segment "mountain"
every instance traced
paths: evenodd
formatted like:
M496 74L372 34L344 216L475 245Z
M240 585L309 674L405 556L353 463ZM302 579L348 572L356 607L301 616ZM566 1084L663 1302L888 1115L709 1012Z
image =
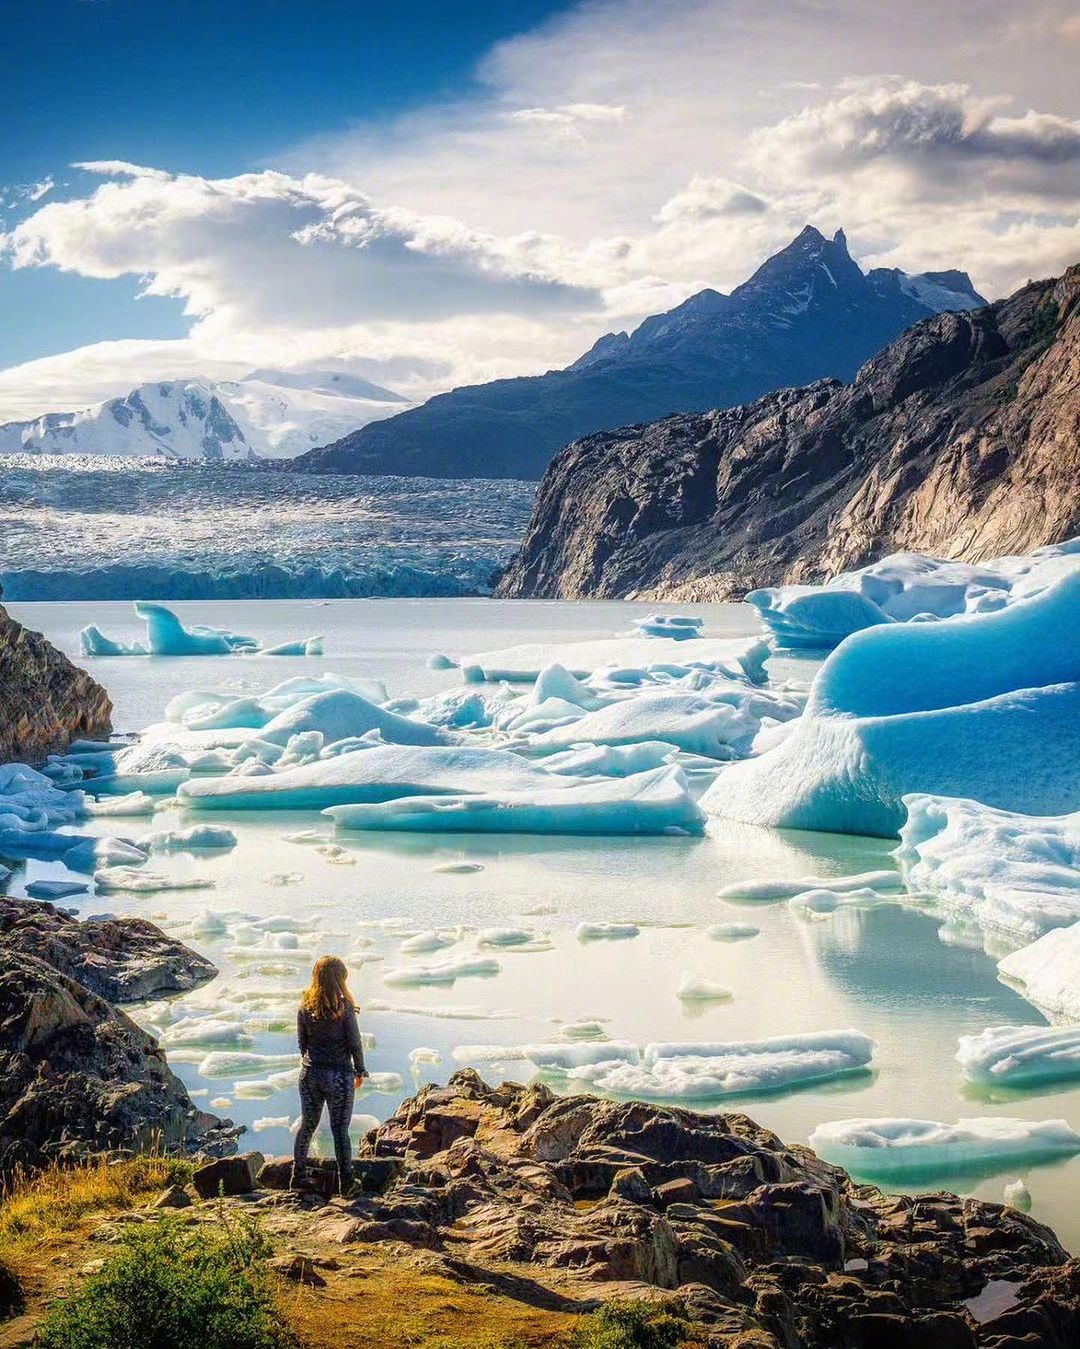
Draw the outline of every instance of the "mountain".
M497 593L507 596L724 599L762 585L823 580L901 549L975 561L1064 540L1080 532L1080 265L1057 280L1032 283L1008 299L974 311L942 314L917 324L864 365L850 385L831 380L773 393L750 404L703 414L687 414L586 437L559 453L543 479L521 552L504 574Z
M283 371L261 369L237 381L213 381L200 377L142 384L127 394L75 412L48 413L31 420L0 425L0 453L80 454L130 457L161 456L177 459L233 460L292 457L373 419L391 415L408 402L398 394L345 372L311 370Z
M963 272L939 272L910 277L892 268L864 273L851 258L842 230L830 239L808 226L789 246L765 262L749 280L728 295L707 288L670 311L645 319L633 333L608 334L565 370L456 389L301 457L296 467L314 471L414 474L442 477L540 477L553 454L570 441L595 430L658 418L674 411L702 410L745 402L777 388L830 376L849 380L864 361L911 324L933 313L985 305Z

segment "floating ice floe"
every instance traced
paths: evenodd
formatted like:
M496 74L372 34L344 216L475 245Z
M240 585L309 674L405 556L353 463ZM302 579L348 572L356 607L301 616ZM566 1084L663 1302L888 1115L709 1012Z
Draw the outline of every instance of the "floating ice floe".
M293 705L273 718L259 730L259 740L285 747L296 735L318 731L328 744L348 738L358 738L376 730L384 743L423 746L445 744L451 738L442 730L388 711L360 695L343 688L320 693Z
M633 620L633 626L639 635L651 637L666 637L678 640L685 640L699 637L705 620L698 616L653 614Z
M172 610L157 602L135 602L136 614L146 623L146 642L129 644L109 639L94 625L86 626L79 635L82 655L93 657L142 656L194 656L217 655L259 651L267 655L322 655L322 638L310 638L263 648L256 639L225 630L199 625L187 628Z
M543 759L543 767L549 773L578 777L595 776L624 777L663 766L671 762L679 751L676 745L670 743L646 740L638 743L618 746L585 744L549 755Z
M742 699L743 705L714 701L697 693L661 689L644 691L639 696L614 703L529 738L529 752L543 754L582 745L636 746L644 742L663 742L685 752L715 759L727 759L747 751L761 721Z
M237 836L231 829L211 825L199 825L186 830L170 830L154 832L140 839L140 847L153 852L193 852L229 850L237 845Z
M88 817L116 817L153 815L155 807L154 798L141 789L126 794L109 796L99 799L89 797L85 799L85 812Z
M998 967L999 975L1008 983L1018 988L1024 997L1052 1021L1080 1022L1080 922L1064 927L1054 928L1037 940L999 960Z
M1058 1027L1005 1025L986 1028L981 1034L960 1037L957 1059L969 1079L980 1084L1015 1087L1022 1087L1080 1076L1080 1027Z
M897 855L906 868L911 887L928 893L949 917L1012 942L1031 942L1051 929L1080 921L1080 813L1049 817L1024 815L983 805L975 801L910 793L902 799L907 812ZM1060 750L1048 745L1043 752L1056 763ZM1035 763L1023 771L1038 773L1040 767Z
M750 939L760 934L761 929L755 925L742 923L731 922L722 924L710 925L706 930L706 935L713 940L728 942L732 942Z
M418 964L391 968L383 974L383 983L389 986L412 987L451 985L459 978L476 977L490 977L498 974L502 968L495 958L476 956L463 956L458 958L427 964Z
M788 899L810 891L825 890L838 894L868 888L878 890L903 888L903 876L895 870L876 870L839 877L804 877L792 880L741 881L724 886L716 892L719 899L770 902Z
M1003 1199L1005 1204L1022 1212L1029 1212L1032 1206L1032 1196L1030 1191L1023 1180L1019 1178L1005 1185L1003 1192Z
M1038 549L1031 555L1000 558L983 564L969 564L912 553L896 553L859 570L843 573L824 585L791 585L751 591L745 600L757 610L775 645L785 648L829 649L855 631L874 625L995 611L1028 598L1080 565L1080 538L1069 542Z
M510 751L472 747L383 745L344 754L261 777L190 780L178 792L179 803L193 810L282 809L320 809L340 805L379 802L410 796L452 795L571 786L570 780L553 777Z
M880 625L854 634L832 653L813 681L807 706L794 731L775 749L721 771L701 801L711 814L756 824L884 836L895 836L907 815L901 799L910 792L965 797L997 808L1042 815L1064 813L1080 799L1080 643L1061 638L1080 629L1080 570L1074 570L1034 597L996 612L926 623Z
M850 1119L821 1124L810 1135L809 1144L821 1157L855 1174L883 1179L944 1172L993 1170L1009 1162L1031 1163L1080 1154L1080 1135L1062 1119L1040 1121L994 1116L959 1120L954 1124L908 1118Z
M731 991L714 981L699 975L684 974L676 991L676 996L680 1001L694 1003L722 1001L730 1001L733 995Z
M869 888L836 891L831 889L817 888L793 896L788 902L789 909L807 919L826 918L841 909L868 909L900 902L896 894L883 895Z
M435 865L432 869L433 873L454 875L463 874L474 874L484 869L482 864L473 862L449 862Z
M52 902L78 894L87 893L89 886L88 882L58 881L39 880L32 882L26 886L26 893L29 898ZM4 875L0 874L0 885L5 879Z
M215 882L210 878L159 873L122 866L109 866L95 873L95 888L100 893L121 892L154 893L172 890L187 890L213 888Z
M639 935L640 927L636 924L628 922L599 922L591 923L583 922L578 925L575 931L578 941L612 940L623 940L633 938Z
M615 1095L651 1099L714 1100L729 1096L783 1090L864 1070L871 1063L875 1042L857 1031L834 1031L748 1041L655 1043L641 1049L627 1041L506 1046L463 1046L454 1050L455 1061L470 1063L527 1061L545 1074L561 1076Z
M351 830L493 832L584 835L603 834L695 834L703 831L704 817L693 798L681 769L671 766L621 779L563 780L561 785L545 786L527 791L505 791L494 795L474 792L467 795L407 796L379 803L334 806L325 811L339 827Z
M757 684L765 681L764 663L769 653L768 645L759 638L693 638L686 640L651 637L605 639L555 644L530 644L479 653L463 658L460 664L466 681L499 681L522 682L535 680L545 668L557 664L580 680L606 667L628 667L643 671L667 664L704 669L750 679Z

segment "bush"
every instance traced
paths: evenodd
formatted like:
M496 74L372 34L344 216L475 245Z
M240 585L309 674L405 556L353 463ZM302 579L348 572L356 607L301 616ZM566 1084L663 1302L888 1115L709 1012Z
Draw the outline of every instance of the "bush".
M34 1344L43 1349L216 1349L292 1349L296 1341L282 1325L273 1303L265 1266L270 1247L252 1220L229 1220L222 1210L219 1230L187 1226L174 1217L160 1217L123 1233L119 1248L77 1292L49 1309Z
M612 1302L585 1319L575 1332L571 1342L575 1349L674 1349L687 1343L691 1335L690 1320L681 1304L673 1300L654 1303L632 1301Z

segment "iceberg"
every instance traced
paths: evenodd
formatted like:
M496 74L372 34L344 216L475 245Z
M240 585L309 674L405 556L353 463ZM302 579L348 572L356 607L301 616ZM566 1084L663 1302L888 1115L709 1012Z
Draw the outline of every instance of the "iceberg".
M954 1124L907 1118L859 1118L823 1123L810 1134L809 1144L822 1158L858 1175L886 1180L945 1172L994 1171L1009 1163L1032 1163L1080 1154L1080 1135L1062 1119L1041 1121L995 1116L959 1120Z
M633 626L639 635L653 637L667 637L676 640L685 640L699 637L704 621L701 617L693 616L654 614L633 621Z
M322 638L316 637L282 643L263 649L256 639L226 630L199 625L187 628L172 610L157 602L137 601L134 606L136 613L146 623L147 635L145 644L140 642L129 644L110 639L95 625L87 625L80 634L80 645L83 656L92 657L144 656L200 656L262 651L265 655L322 656Z
M999 976L1007 983L1017 988L1024 997L1052 1021L1080 1022L1080 923L1054 928L1037 940L998 961Z
M788 899L813 890L828 890L837 894L866 888L883 889L903 888L903 877L899 872L888 870L876 870L836 878L807 877L791 880L743 881L723 886L716 893L718 898L768 902Z
M761 721L747 706L713 701L696 693L681 691L648 690L633 698L622 700L576 718L567 724L532 736L528 741L529 752L541 754L566 749L579 745L636 746L644 742L664 742L688 753L724 760L747 751Z
M1080 631L1080 571L1074 570L1033 598L991 613L927 623L880 625L852 635L831 654L813 681L806 709L788 738L758 757L723 769L701 800L708 813L748 823L888 837L897 835L906 815L902 798L911 792L972 798L992 807L1040 815L1065 813L1080 797L1080 643L1065 636Z
M666 767L620 779L596 779L489 794L413 796L373 803L334 806L325 811L341 829L434 832L482 832L587 835L693 834L702 832L704 819L690 792L685 776L678 767Z
M713 940L728 942L747 940L760 934L761 929L755 925L733 922L713 925L706 928L706 935Z
M377 745L261 776L189 780L177 791L180 804L192 810L282 810L321 809L340 805L383 802L402 797L538 790L542 787L571 787L574 780L554 777L507 750L445 746Z
M730 990L707 978L688 974L683 975L676 991L676 997L682 1002L701 1003L731 1000L733 995Z
M416 987L452 985L458 978L475 977L491 977L500 973L501 967L498 961L491 957L464 956L428 964L419 964L392 968L383 974L383 983L389 986Z
M906 869L909 887L929 894L950 919L977 927L984 933L1015 943L1031 943L1053 928L1080 922L1080 812L1055 817L1033 816L989 807L976 801L913 793L902 798L907 812L897 856ZM1056 745L1043 751L1056 759L1060 751Z
M758 683L765 683L764 663L769 654L769 647L760 637L674 639L670 637L634 637L602 639L558 644L530 644L479 653L463 658L460 664L467 682L533 682L547 667L558 664L578 679L582 679L607 667L622 667L645 671L667 664L699 668Z
M383 742L404 745L429 746L448 743L451 738L441 729L389 712L351 690L339 689L322 692L298 702L277 714L259 730L259 740L284 747L296 736L319 732L327 744L377 731Z
M155 832L145 836L138 842L141 849L158 852L175 852L184 851L193 852L227 850L237 846L237 835L231 830L211 825L200 825L186 830L171 830Z
M968 1079L979 1084L1014 1087L1026 1087L1080 1076L1080 1027L1006 1026L989 1027L978 1035L960 1037L956 1058Z
M896 553L861 569L841 574L824 585L789 585L752 591L744 598L756 610L776 647L829 649L854 632L870 626L930 618L941 619L965 614L993 612L1033 596L1080 566L1080 538L1068 542L1039 549L1029 555L1001 558L982 564L969 564L912 553Z

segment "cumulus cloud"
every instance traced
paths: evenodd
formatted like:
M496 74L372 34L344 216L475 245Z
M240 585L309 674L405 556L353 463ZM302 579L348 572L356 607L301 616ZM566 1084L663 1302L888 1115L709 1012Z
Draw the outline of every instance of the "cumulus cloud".
M681 221L701 221L758 214L768 210L768 204L762 196L725 178L695 174L683 191L670 198L662 207L655 217L660 224L671 224Z

